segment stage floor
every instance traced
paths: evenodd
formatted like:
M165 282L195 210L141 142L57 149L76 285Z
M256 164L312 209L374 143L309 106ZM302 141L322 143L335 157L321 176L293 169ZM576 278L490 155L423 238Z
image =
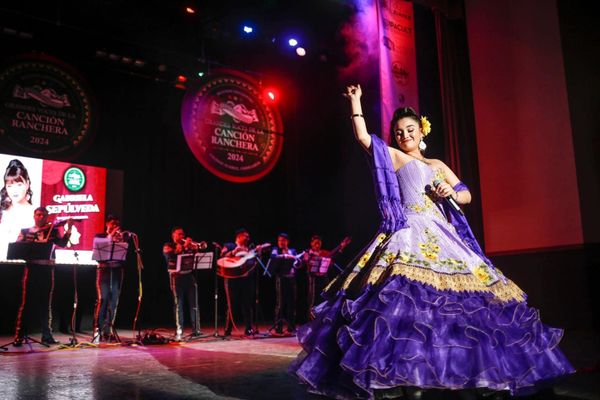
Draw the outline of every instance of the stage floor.
M229 339L217 338L211 335L191 342L156 345L114 345L103 344L99 347L85 347L73 348L58 346L47 348L37 344L16 348L8 346L8 351L0 351L0 399L270 399L324 399L310 394L287 373L288 366L300 350L295 337L269 337L261 334L255 339L244 339L235 335ZM591 371L582 371L557 383L554 389L555 395L545 393L531 398L542 399L600 399L600 373L597 368L600 355L597 332L573 332L565 335L562 347L576 368L587 368ZM425 392L419 399L461 399L456 393ZM133 337L132 331L120 331L121 339L127 341ZM58 334L54 337L62 343L69 343L69 336ZM90 335L77 334L79 344L90 340ZM173 330L157 330L160 335L169 336ZM0 337L0 345L11 341L10 337ZM212 334L213 330L208 327L202 331Z

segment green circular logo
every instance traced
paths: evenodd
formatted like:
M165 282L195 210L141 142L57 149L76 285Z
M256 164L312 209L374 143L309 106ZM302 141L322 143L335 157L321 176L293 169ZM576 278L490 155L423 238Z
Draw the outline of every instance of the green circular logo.
M81 190L85 185L86 180L84 172L80 168L74 167L70 167L65 171L64 176L64 183L67 189L74 192Z

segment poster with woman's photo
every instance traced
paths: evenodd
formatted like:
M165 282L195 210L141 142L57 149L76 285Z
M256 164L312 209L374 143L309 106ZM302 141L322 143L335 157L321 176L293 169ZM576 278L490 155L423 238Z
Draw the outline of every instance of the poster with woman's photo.
M65 248L56 250L56 263L94 263L91 259L93 238L95 234L104 231L104 217L106 213L106 189L111 186L111 191L122 189L122 173L104 168L56 161L31 158L14 155L0 154L0 172L4 178L0 190L0 261L7 261L9 243L17 241L21 229L32 227L34 210L41 206L46 207L49 213L49 221L64 230L64 221L69 219L74 221L69 242ZM112 205L111 210L120 209L121 204ZM122 198L111 193L111 198Z
M16 241L21 230L33 226L33 215L35 208L40 206L42 179L42 172L43 160L18 156L0 154L0 168L3 178L2 187L0 191L0 260L6 260L8 243Z

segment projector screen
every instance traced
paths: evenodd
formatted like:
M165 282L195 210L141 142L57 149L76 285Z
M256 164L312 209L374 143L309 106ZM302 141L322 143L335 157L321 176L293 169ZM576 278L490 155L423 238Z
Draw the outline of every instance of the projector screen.
M8 244L17 240L20 230L34 226L33 216L35 208L45 206L49 212L49 221L56 223L71 218L75 220L68 247L56 249L56 262L70 264L94 264L91 258L93 238L95 234L104 231L104 220L108 209L113 212L122 210L122 193L115 195L115 191L122 192L122 172L98 167L4 154L0 154L0 169L3 179L0 191L0 262L7 260ZM107 189L111 190L110 202L119 204L107 204ZM63 235L64 227L57 228Z

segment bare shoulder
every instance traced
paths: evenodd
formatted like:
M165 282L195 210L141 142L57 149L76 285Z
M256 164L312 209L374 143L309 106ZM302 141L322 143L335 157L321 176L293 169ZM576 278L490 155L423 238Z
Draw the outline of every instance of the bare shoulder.
M438 159L427 158L426 160L427 164L428 164L435 169L439 169L440 168L446 170L444 169L449 169L447 165L442 161Z
M450 167L449 167L442 161L438 159L427 159L427 163L435 170L439 170L443 171L443 175L448 183L452 184L456 184L459 180L459 179Z
M394 167L394 170L397 170L403 166L408 162L412 160L412 157L409 156L398 149L388 146L388 150Z

